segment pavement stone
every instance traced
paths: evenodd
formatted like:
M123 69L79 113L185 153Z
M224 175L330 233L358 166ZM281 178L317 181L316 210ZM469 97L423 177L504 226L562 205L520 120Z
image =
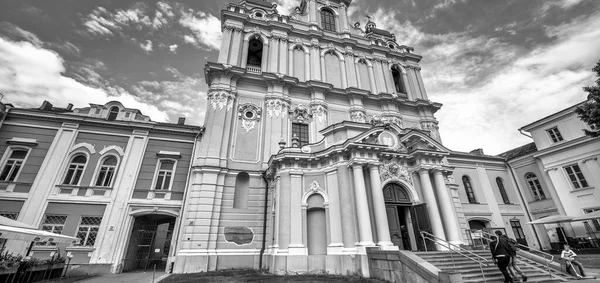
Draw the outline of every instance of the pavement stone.
M130 283L152 283L153 273L151 272L131 272L129 273L113 274L109 274L80 281L77 282L80 283L121 283L125 282ZM154 281L155 283L169 275L164 272L156 272L154 275Z

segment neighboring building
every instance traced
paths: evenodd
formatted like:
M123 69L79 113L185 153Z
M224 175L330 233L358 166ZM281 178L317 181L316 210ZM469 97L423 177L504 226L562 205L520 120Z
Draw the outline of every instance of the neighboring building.
M534 220L553 215L581 216L600 209L600 139L586 136L583 129L592 130L588 125L579 119L574 111L577 107L587 102L582 102L522 127L520 131L529 132L534 142L499 155L506 158L511 171L518 183L526 200L526 205ZM560 243L566 242L565 236L569 238L587 238L596 239L600 238L600 223L597 219L588 221L558 224L535 225L544 249L560 249ZM591 244L597 245L597 240Z
M148 268L155 264L164 269L167 263L161 259L172 256L179 224L192 155L202 132L202 127L185 125L182 118L178 124L158 123L152 121L138 110L125 108L121 103L113 101L103 105L92 104L88 107L78 109L54 107L47 101L38 109L11 108L0 129L0 215L39 227L44 230L81 238L81 243L70 246L39 242L33 248L33 257L44 258L56 252L73 254L72 264L104 265L106 272L124 271ZM23 253L28 243L12 240L6 246L8 250Z
M369 274L365 247L415 250L424 248L419 231L428 231L440 238L456 244L470 244L478 240L470 229L494 228L505 229L509 235L537 247L537 241L527 222L515 184L507 170L503 158L485 155L480 151L469 153L454 152L443 146L434 114L442 105L429 100L421 77L419 63L421 56L412 52L412 48L397 43L395 36L369 21L364 29L348 22L347 10L351 0L324 1L303 0L291 15L280 15L272 3L259 0L244 0L237 4L229 4L222 14L223 39L217 62L209 62L205 69L208 92L208 107L205 121L206 131L193 162L173 272L182 273L234 268L266 268L275 273L324 271L334 274Z

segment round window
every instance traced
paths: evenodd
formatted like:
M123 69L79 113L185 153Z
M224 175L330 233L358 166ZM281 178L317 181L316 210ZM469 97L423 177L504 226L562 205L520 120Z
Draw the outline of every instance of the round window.
M390 44L389 47L390 49L394 49L395 48L393 44Z
M261 12L257 12L255 15L256 17L261 18L263 17L263 14Z
M245 117L249 119L252 119L254 117L254 113L252 111L249 111L245 112Z

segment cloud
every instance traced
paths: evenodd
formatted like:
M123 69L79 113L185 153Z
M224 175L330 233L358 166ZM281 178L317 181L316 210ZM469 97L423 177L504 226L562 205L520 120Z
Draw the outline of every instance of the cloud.
M291 14L291 13L295 7L299 7L300 5L300 0L278 0L274 3L278 5L277 8L278 12L283 15L287 15Z
M178 47L178 45L177 44L173 44L169 46L169 48L170 52L175 53L176 53L176 51Z
M146 40L145 43L141 43L140 46L148 55L152 50L153 52L153 44L151 40Z
M568 10L581 3L585 1L583 0L548 0L550 1L545 1L541 9L541 13L544 14L551 8L554 7L558 7L564 10Z
M18 42L0 38L0 87L5 95L5 102L9 102L21 107L39 107L44 99L56 104L61 103L72 103L77 107L84 107L91 103L103 104L111 100L118 100L128 107L137 108L156 121L165 121L169 118L166 113L155 106L142 102L123 89L116 87L105 89L89 86L81 83L72 78L64 76L65 68L63 59L56 53L50 50L38 47L31 43L22 41Z
M38 47L43 45L43 42L34 34L28 31L24 30L17 26L11 23L7 22L0 22L0 37L3 33L7 37L12 40L19 41L26 41Z
M220 20L211 14L207 14L201 11L196 13L192 10L183 11L182 18L178 21L181 25L189 29L192 33L185 36L184 38L186 42L200 48L206 48L214 50L218 50L220 47L222 37Z

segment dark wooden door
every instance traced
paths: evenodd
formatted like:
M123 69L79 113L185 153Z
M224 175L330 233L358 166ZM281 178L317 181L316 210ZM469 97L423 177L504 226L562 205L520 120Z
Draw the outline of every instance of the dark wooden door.
M391 240L394 245L399 247L402 251L404 248L402 238L402 233L401 229L400 220L398 217L398 205L387 205L386 210L387 214Z
M424 231L430 233L432 233L431 225L429 219L426 206L428 204L418 204L420 205L415 205L410 208L411 217L413 222L413 226L417 239L417 248L420 252L425 250L425 245L427 245L427 250L435 250L435 245L430 241L423 242L423 238L420 233L420 231Z

